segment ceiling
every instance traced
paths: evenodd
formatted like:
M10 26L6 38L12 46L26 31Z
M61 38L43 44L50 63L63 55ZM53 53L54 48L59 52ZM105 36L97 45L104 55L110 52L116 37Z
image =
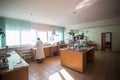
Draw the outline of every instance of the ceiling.
M0 0L0 16L12 18L24 20L40 23L53 25L57 26L61 26L65 27L67 26L79 24L83 23L92 22L96 21L103 20L107 19L120 17L120 0L96 0L93 4L86 7L81 8L77 10L75 8L79 3L83 1L84 0ZM94 0L90 0L88 1L92 1Z

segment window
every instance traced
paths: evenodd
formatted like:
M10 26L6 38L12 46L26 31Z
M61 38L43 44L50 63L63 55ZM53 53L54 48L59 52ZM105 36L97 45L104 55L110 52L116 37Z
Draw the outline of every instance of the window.
M7 30L6 33L6 41L7 45L20 45L20 32L18 31Z
M42 40L42 42L46 43L47 42L53 44L54 42L58 42L62 40L61 36L63 36L61 34L56 32L56 35L54 35L53 36L52 31L47 31L49 32L45 31L37 31L33 29L32 29L29 31L25 30L27 31L23 30L24 31L13 30L6 30L6 45L10 46L15 45L21 45L30 44L35 45L36 41L38 37Z
M38 31L38 36L41 40L43 42L47 42L47 32L43 31Z
M30 44L31 42L31 36L30 31L21 31L21 44Z
M51 43L54 41L54 37L52 35L52 31L48 31L48 42Z
M31 38L31 44L34 45L35 45L37 37L37 34L36 30L32 29L31 30L30 34Z
M54 35L53 36L52 31L48 31L48 42L50 43L59 42L60 41L60 37L58 33L56 31L56 35Z
M8 46L17 45L21 45L30 44L34 45L36 41L37 37L39 37L43 42L47 42L48 41L47 38L47 32L43 31L38 31L37 33L37 31L33 29L30 31L18 31L10 30L6 30L6 43Z
M59 42L59 35L54 35L54 42Z

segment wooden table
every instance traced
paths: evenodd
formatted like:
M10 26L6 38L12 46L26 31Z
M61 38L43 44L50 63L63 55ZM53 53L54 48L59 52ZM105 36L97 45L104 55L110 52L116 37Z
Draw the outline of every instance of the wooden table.
M10 53L9 51L10 57L8 57L8 63L9 67L4 69L1 69L0 72L0 80L28 80L28 65L29 67L28 63L25 62L17 53L18 52L12 51Z
M60 53L61 65L65 66L80 72L84 72L86 69L86 63L89 62L93 62L95 58L94 49L94 47L89 47L82 49L78 50L68 49L66 48L60 49Z

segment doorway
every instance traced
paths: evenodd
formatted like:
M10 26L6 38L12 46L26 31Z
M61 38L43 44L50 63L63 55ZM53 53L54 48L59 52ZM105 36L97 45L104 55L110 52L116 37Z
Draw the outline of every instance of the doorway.
M112 49L112 33L110 32L103 32L105 33L101 33L101 49L104 51L109 51L107 50L111 51Z

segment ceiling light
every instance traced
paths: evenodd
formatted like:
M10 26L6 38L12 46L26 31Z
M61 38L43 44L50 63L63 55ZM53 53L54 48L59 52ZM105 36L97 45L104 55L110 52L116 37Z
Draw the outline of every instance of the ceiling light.
M55 20L56 19L52 19L53 23Z
M30 13L30 15L33 15L33 13Z
M75 10L73 13L74 14L76 14Z
M81 2L76 6L75 10L76 9L77 10L87 6L89 6L93 4L99 0L85 0Z

